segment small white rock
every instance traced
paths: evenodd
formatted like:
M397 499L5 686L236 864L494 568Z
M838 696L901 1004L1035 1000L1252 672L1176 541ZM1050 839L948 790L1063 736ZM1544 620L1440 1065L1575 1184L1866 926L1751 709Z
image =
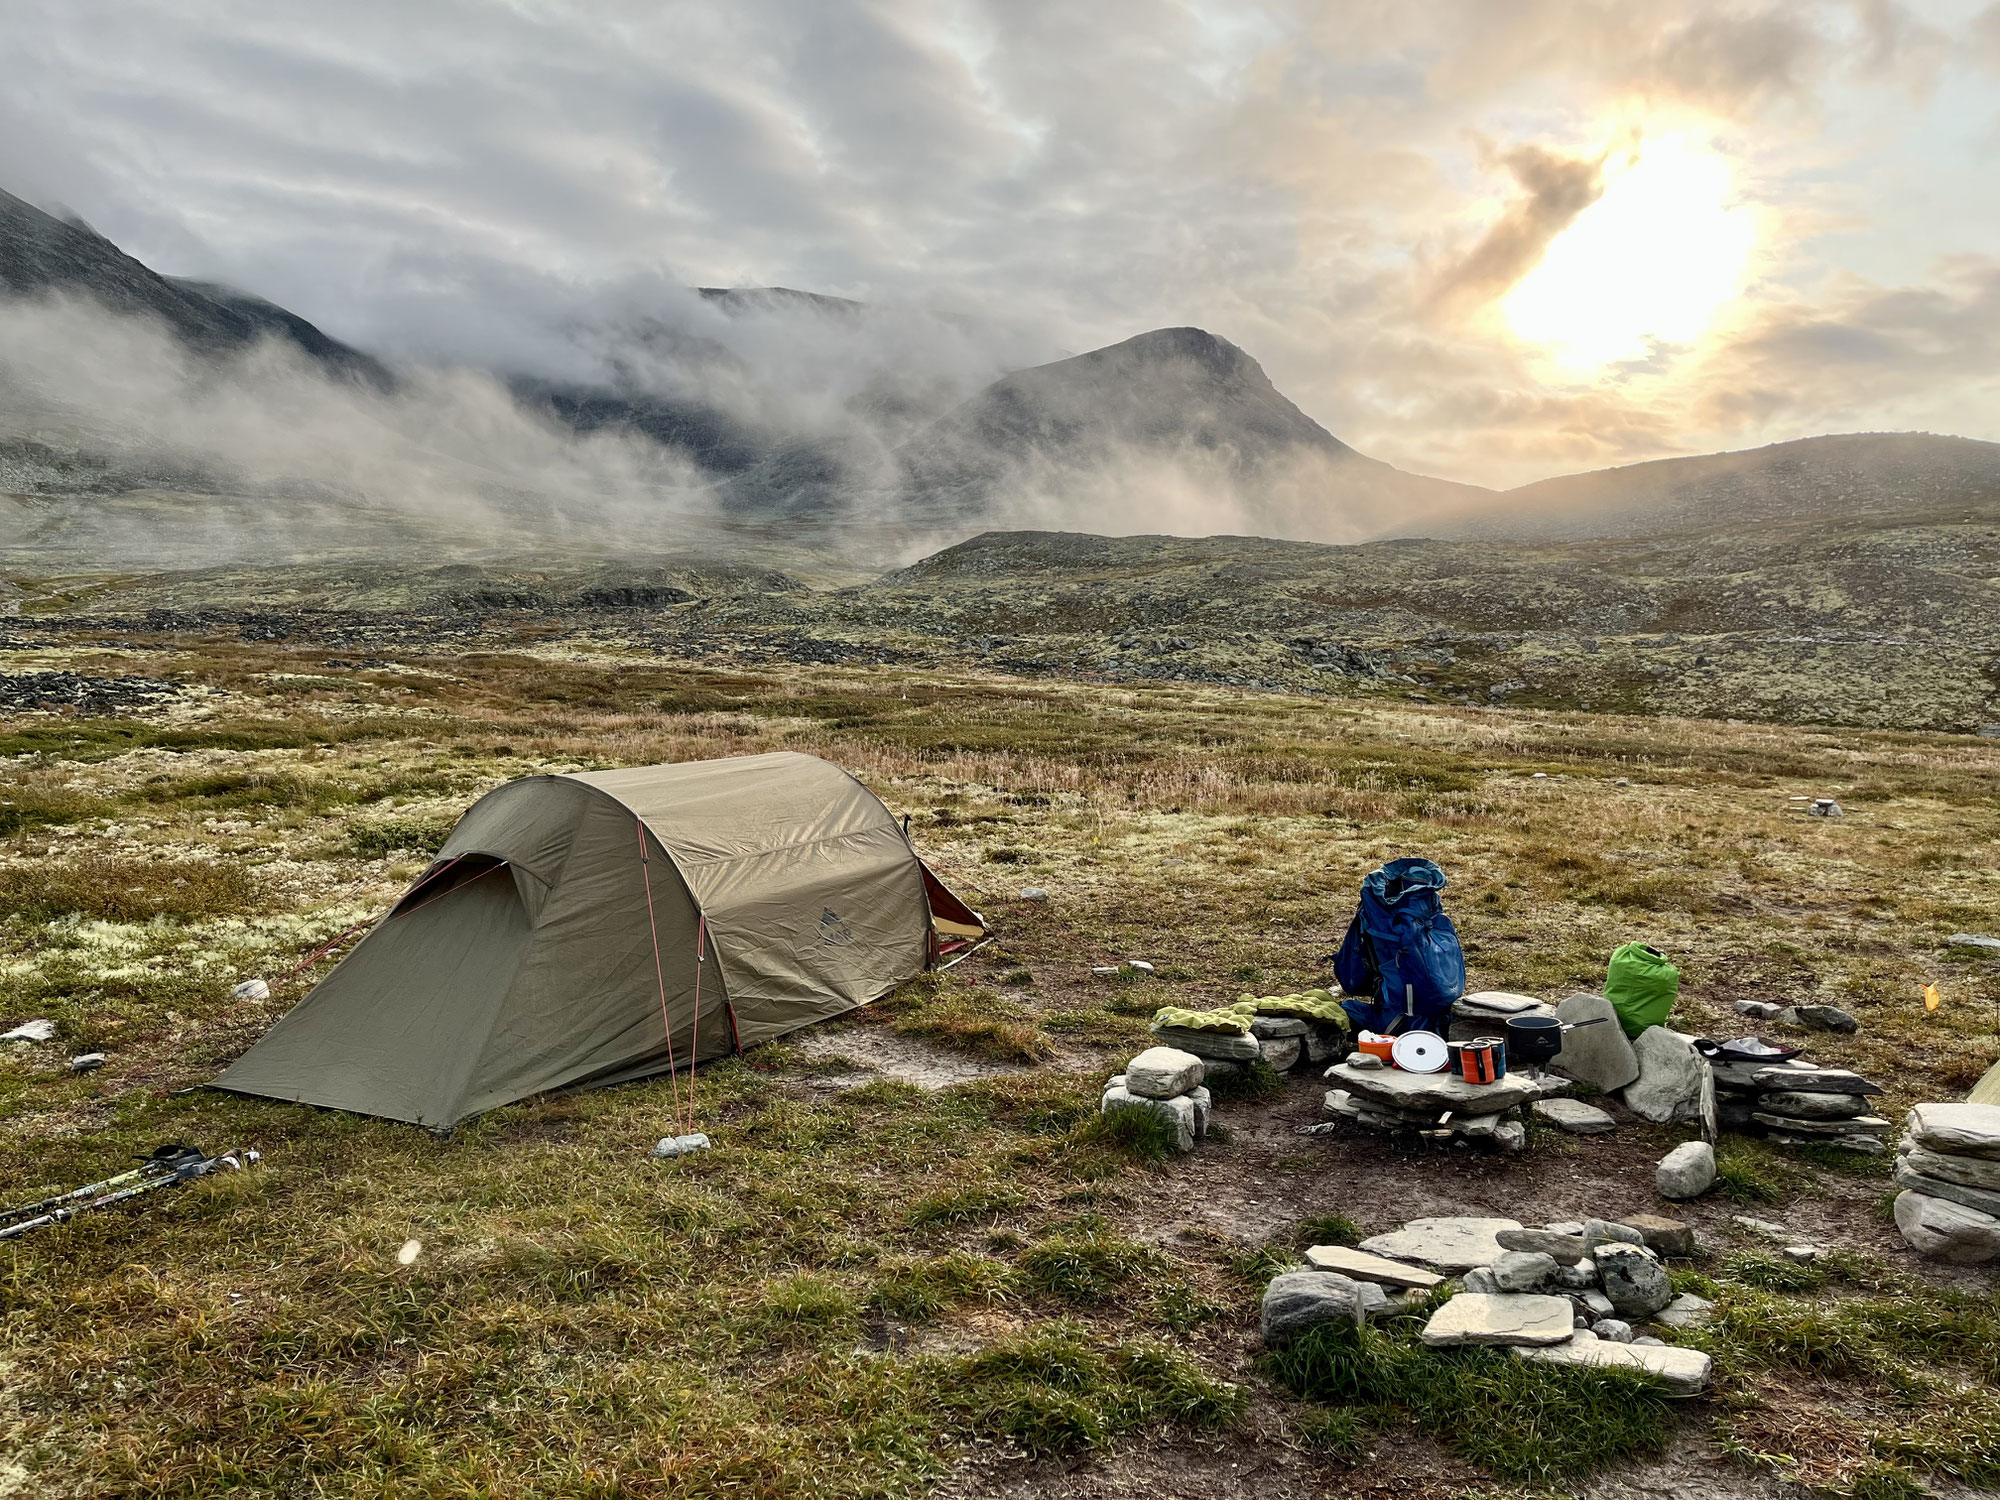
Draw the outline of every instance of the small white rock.
M412 1265L420 1256L424 1247L419 1240L413 1238L405 1241L398 1251L396 1258L399 1264L405 1266Z
M1154 965L1147 961L1135 959L1126 960L1125 967L1144 975L1153 975L1156 971Z
M253 978L241 982L234 986L231 992L232 999L239 1002L261 1002L269 999L271 995L270 987L266 981L260 978Z

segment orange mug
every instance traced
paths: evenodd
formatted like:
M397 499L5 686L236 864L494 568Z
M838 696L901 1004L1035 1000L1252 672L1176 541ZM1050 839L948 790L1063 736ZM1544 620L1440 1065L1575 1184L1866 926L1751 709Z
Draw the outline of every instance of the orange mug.
M1369 1031L1362 1031L1357 1035L1356 1050L1378 1057L1386 1064L1392 1064L1394 1038Z

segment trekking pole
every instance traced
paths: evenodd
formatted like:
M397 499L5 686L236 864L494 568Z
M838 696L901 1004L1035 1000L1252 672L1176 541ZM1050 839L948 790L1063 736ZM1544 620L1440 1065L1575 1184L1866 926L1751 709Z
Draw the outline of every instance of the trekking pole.
M42 1214L63 1204L119 1188L142 1179L158 1175L185 1158L201 1156L196 1148L176 1145L161 1147L150 1156L142 1159L139 1166L111 1177L32 1202L0 1210L0 1222Z
M82 1213L131 1199L162 1188L216 1172L241 1170L261 1159L260 1152L238 1147L210 1159L197 1148L181 1146L162 1149L136 1170L7 1212L8 1217L46 1207L46 1212L0 1228L0 1240L12 1239L40 1227L67 1221ZM92 1198L104 1188L114 1189Z

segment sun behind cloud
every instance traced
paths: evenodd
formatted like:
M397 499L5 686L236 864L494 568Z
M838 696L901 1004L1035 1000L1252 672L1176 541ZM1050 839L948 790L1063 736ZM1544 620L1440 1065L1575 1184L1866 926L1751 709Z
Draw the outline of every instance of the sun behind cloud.
M1713 150L1677 135L1643 141L1606 165L1606 188L1550 245L1543 259L1503 298L1503 312L1514 335L1571 368L1590 369L1646 357L1657 346L1695 343L1740 287L1756 235L1753 214L1734 200L1729 162Z

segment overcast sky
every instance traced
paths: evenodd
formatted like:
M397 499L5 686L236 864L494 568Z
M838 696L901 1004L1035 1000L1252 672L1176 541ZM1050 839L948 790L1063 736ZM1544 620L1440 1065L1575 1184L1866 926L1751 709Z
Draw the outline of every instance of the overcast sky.
M6 0L0 7L0 187L74 211L156 269L228 280L293 308L344 339L407 354L479 357L494 327L521 314L682 284L773 284L996 317L1079 351L1161 325L1198 324L1242 344L1311 415L1366 453L1483 484L1830 431L1915 428L2000 438L2000 2L1703 4L1687 0L1352 0L1332 4L1126 0L492 0Z

